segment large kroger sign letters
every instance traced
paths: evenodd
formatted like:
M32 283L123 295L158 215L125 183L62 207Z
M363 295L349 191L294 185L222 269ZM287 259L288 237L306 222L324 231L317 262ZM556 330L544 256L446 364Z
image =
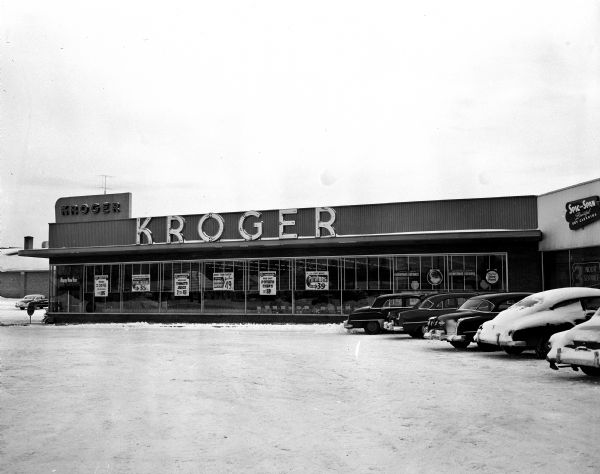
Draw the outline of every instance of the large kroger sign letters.
M225 229L225 220L220 214L214 213L203 214L200 219L195 230L199 239L204 242L214 242L220 240ZM238 231L241 238L245 241L261 240L263 233L263 223L260 212L254 211L247 211L241 215L238 221ZM336 233L333 226L336 216L335 210L329 207L316 207L314 211L314 238L328 237L335 237ZM186 222L182 216L166 216L166 243L185 243L184 233ZM290 232L296 223L293 217L297 213L297 209L278 210L278 239L298 239L298 234ZM154 243L152 232L148 227L152 219L150 216L145 218L137 218L136 233L136 245ZM208 221L215 221L217 229L211 236L203 229ZM248 232L246 225L247 220L252 221L253 232Z

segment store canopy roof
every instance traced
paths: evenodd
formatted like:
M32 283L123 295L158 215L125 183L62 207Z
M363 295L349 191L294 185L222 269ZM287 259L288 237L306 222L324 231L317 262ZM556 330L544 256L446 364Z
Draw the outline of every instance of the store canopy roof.
M20 256L45 258L66 257L154 255L169 253L174 255L195 252L206 253L245 249L263 250L271 248L285 249L312 248L341 248L353 245L362 246L392 244L406 245L452 243L452 244L488 241L539 242L542 238L542 232L538 230L467 230L465 231L406 233L396 234L348 236L323 238L317 239L311 238L287 240L269 239L250 241L188 242L183 243L128 245L76 248L55 248L18 251Z

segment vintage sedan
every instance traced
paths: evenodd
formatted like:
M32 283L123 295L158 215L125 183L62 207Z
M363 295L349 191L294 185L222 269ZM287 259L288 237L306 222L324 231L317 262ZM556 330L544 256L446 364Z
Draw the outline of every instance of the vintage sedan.
M567 287L536 293L523 299L508 309L500 313L493 319L482 324L475 335L474 340L479 343L493 345L502 349L509 354L514 355L519 354L525 350L534 350L539 358L545 359L549 350L549 339L555 333L567 330L589 319L600 306L600 289L580 287Z
M600 377L600 308L589 320L580 324L569 330L554 334L549 340L550 350L547 356L551 368L557 370L561 367L569 367L576 371L580 369L584 373L589 376Z
M454 348L461 349L468 347L479 327L484 322L493 319L498 313L508 308L517 302L532 294L525 292L506 292L502 293L479 295L469 299L455 312L438 316L430 317L428 324L428 331L425 335L425 339L448 341Z
M468 299L478 294L474 292L468 293L442 293L430 296L421 302L417 308L410 310L401 312L396 316L390 316L384 325L384 328L389 331L406 333L415 338L423 338L427 330L428 321L430 317L448 313L454 312Z
M28 295L24 296L24 298L20 300L15 303L15 307L23 310L27 309L29 303L33 303L35 308L36 309L40 309L48 307L48 300L45 295L39 294Z
M357 329L363 329L368 334L376 334L382 331L384 322L388 316L395 316L401 311L407 310L416 307L428 294L414 293L395 293L377 296L371 305L355 309L348 317L347 321L344 324L344 328L348 330Z

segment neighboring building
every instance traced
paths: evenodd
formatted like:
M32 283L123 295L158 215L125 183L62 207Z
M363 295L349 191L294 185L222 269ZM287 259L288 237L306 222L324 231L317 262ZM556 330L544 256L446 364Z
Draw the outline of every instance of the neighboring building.
M49 291L49 266L48 259L28 257L19 255L19 249L15 248L0 248L0 297L11 298L20 298L28 294L41 294L48 295ZM32 250L33 240L29 236L26 240L26 250Z
M543 259L543 282L546 289L567 286L584 286L600 288L600 178L545 194L538 197L538 218L544 237L539 246Z

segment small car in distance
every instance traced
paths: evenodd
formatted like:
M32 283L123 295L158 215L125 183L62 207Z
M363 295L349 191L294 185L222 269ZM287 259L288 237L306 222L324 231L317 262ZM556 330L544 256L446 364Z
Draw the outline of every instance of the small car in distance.
M425 335L426 339L447 341L454 347L458 349L464 349L469 346L480 325L484 322L492 319L500 312L508 308L517 302L532 294L528 292L506 292L502 293L477 295L469 299L455 312L431 317L428 324L428 331Z
M35 309L40 309L48 307L48 299L44 296L46 295L38 294L25 295L24 298L20 300L15 303L15 307L21 310L26 310L29 304L33 302Z
M550 350L547 356L551 368L557 370L561 367L570 367L574 370L581 369L582 372L589 376L596 377L600 377L600 308L589 320L580 324L569 330L554 334L549 340Z
M396 316L391 315L388 319L384 326L385 330L396 332L407 333L415 338L422 338L427 330L428 321L430 317L448 313L454 312L468 299L479 294L474 292L467 293L443 293L430 296L423 300L417 308L401 312Z
M384 322L388 316L397 314L401 311L413 308L421 302L427 295L419 293L395 293L377 296L371 305L355 309L348 317L347 321L344 324L344 328L348 330L357 329L363 329L366 334L376 334L382 331Z
M545 359L549 350L549 339L553 334L567 330L587 320L593 315L600 305L600 289L581 287L567 287L544 291L530 295L499 314L493 319L482 324L474 338L476 342L495 346L512 355L519 354L525 350L534 350L538 358Z

